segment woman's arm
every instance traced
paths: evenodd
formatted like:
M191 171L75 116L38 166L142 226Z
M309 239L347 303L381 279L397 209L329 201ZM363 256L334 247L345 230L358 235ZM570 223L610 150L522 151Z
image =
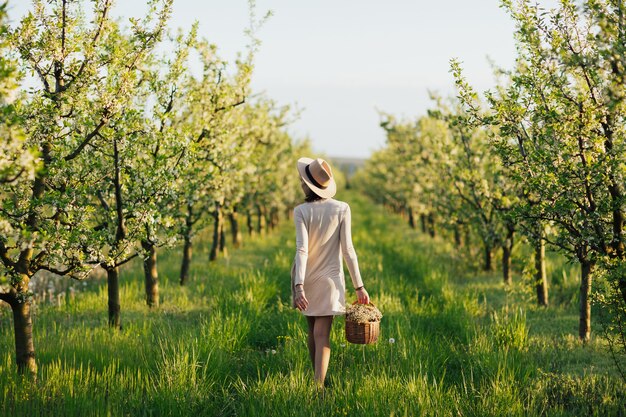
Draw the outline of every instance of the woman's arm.
M302 311L306 310L308 306L308 301L306 298L303 285L306 271L306 267L308 256L308 232L305 225L303 216L300 210L296 207L294 210L294 219L296 231L296 246L295 267L294 288L294 301L295 307Z
M296 245L295 268L295 275L294 284L297 286L303 284L305 276L308 256L308 234L302 212L296 207L294 210L294 220L296 232Z
M342 252L348 268L353 285L356 291L358 302L362 304L368 304L370 301L369 295L365 289L360 273L357 256L352 242L351 231L351 214L350 207L347 206L341 226L340 233L340 237Z
M363 284L359 269L357 256L353 244L351 234L351 214L350 207L347 206L341 223L340 236L341 249L348 268L353 285L355 289L363 286Z

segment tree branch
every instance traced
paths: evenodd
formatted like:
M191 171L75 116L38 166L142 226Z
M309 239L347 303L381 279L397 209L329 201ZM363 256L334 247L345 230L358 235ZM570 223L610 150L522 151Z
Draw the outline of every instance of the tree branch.
M64 156L65 161L69 161L75 159L80 153L89 143L95 136L97 136L100 130L107 122L107 118L105 115L100 121L100 122L93 131L88 134L85 138L73 152L68 155Z
M17 174L16 173L13 177L7 178L1 178L0 180L0 184L9 184L15 181L25 172L25 168L23 167L22 167Z
M121 261L118 262L113 266L117 267L121 266L127 263L139 255L138 253L134 253L134 254Z
M196 143L198 143L203 139L207 137L209 137L209 130L203 128L200 134L195 140Z
M100 20L97 28L91 42L91 47L94 47L98 41L101 35L104 24L107 19L107 15L109 11L111 4L112 0L105 0L104 5L102 9ZM75 80L79 78L85 69L86 65L90 62L90 57L85 57L80 66L76 74L72 76L72 80L63 87L61 91L65 91L72 85Z
M97 197L106 213L110 211L110 208L103 195L101 190L98 190L96 193Z
M229 109L239 106L245 103L246 102L246 98L245 97L234 103L232 103L226 106L218 107L213 111L216 113Z
M15 296L13 292L14 290L7 292L0 292L0 300L12 305L15 300Z
M76 265L72 265L70 266L69 266L65 269L61 270L50 266L40 266L39 265L38 270L44 270L55 274L61 276L65 276L71 273L76 267Z
M42 82L45 92L51 94L50 86L45 74L39 65L39 61L36 61L30 52L30 46L26 47L20 47L19 49L22 54L25 58L25 59L29 60L33 68Z

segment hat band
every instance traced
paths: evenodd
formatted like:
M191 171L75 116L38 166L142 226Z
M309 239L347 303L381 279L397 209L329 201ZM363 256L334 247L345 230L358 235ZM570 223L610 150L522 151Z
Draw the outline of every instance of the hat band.
M311 181L313 185L321 189L325 189L329 186L324 186L317 182L310 172L309 166L308 164L305 168L305 171L309 180Z

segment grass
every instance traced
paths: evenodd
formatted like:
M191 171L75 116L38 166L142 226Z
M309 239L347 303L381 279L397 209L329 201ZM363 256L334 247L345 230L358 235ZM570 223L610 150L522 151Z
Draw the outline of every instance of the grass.
M121 292L123 329L117 332L106 327L106 289L104 280L94 280L76 292L65 286L66 296L38 302L33 319L40 381L35 385L15 373L11 313L7 308L0 308L0 413L9 416L342 416L512 416L626 415L626 386L616 373L601 338L583 346L577 340L576 271L555 256L548 265L554 286L554 305L547 309L536 307L518 276L512 289L505 289L497 273L483 274L468 268L445 242L420 235L355 193L346 195L353 212L354 239L364 279L375 303L384 313L381 339L376 345L361 346L346 344L340 318L333 327L329 388L322 393L316 391L305 345L305 320L289 306L289 269L296 244L292 224L287 221L272 235L251 239L228 259L209 264L206 242L196 245L189 286L178 286L179 252L164 253L159 260L162 304L156 311L145 307L141 266L138 262L124 269Z

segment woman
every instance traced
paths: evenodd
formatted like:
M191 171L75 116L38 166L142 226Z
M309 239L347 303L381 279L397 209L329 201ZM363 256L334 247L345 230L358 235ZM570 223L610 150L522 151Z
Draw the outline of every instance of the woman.
M358 303L369 304L369 296L363 285L358 266L357 257L351 240L351 213L348 204L332 199L336 192L336 186L329 163L321 159L300 158L297 165L301 180L301 185L305 195L305 203L294 208L294 218L296 229L296 254L294 267L292 271L292 286L294 306L306 316L308 325L308 349L315 373L315 381L319 386L323 386L330 358L330 333L334 316L345 314L345 285L342 261L342 255L346 261L353 285L356 290Z

